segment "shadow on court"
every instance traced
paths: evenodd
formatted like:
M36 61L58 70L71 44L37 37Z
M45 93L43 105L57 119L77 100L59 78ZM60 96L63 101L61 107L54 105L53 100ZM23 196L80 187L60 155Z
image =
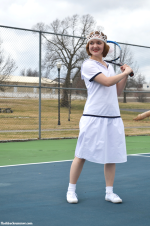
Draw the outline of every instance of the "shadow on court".
M123 200L123 204L113 204L104 200L105 192L105 183L103 173L103 165L87 162L85 164L77 185L77 192L79 200L79 204L68 204L66 201L66 193L68 185L69 173L71 162L58 162L43 164L18 166L4 167L0 167L0 222L31 222L36 226L81 226L95 226L99 225L104 226L148 226L150 223L150 194L149 190L150 186L150 154L146 155L128 156L128 162L123 164L117 164L116 177L114 187L114 192L118 194Z

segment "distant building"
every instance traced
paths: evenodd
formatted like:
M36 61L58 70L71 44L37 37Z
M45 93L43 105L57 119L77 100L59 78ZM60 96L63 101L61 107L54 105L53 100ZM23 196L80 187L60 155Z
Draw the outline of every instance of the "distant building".
M2 89L0 89L0 96L11 96L14 97L14 95L18 96L19 94L24 96L25 93L32 97L37 96L39 92L39 89L32 86L39 86L39 77L18 76L8 76L4 83L4 81L3 80L3 84L8 85L13 85L13 87L5 87ZM41 78L41 85L44 87L50 87L50 89L46 88L42 88L41 91L42 94L50 94L54 95L57 94L58 89L52 89L52 87L58 87L58 82L47 78ZM29 86L27 87L16 87L18 86ZM62 83L60 83L60 88L62 85ZM30 85L31 87L31 88L29 87ZM9 95L8 94L9 92Z
M146 90L150 91L150 84L143 84L143 90Z

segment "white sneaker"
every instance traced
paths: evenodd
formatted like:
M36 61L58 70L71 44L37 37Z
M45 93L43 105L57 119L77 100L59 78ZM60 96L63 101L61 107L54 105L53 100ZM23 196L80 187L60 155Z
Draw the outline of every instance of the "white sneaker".
M115 203L122 203L122 200L117 194L113 193L106 193L105 198L106 201L109 201Z
M78 201L77 194L74 192L67 192L66 199L67 197L67 202L70 203L78 203Z

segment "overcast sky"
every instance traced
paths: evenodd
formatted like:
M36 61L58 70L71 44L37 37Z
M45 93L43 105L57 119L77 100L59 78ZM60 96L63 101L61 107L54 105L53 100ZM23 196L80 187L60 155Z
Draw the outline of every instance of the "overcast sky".
M4 25L9 26L25 28L32 28L32 26L39 22L43 22L47 25L57 18L59 19L63 19L68 16L72 16L73 14L77 14L82 15L89 14L93 16L97 23L105 28L104 32L106 33L109 40L114 40L120 42L125 42L147 46L150 46L150 0L102 0L63 0L0 0L0 25ZM140 48L135 52L144 54L146 59L147 63L142 67L140 63L140 68L146 77L146 81L150 82L150 78L149 74L150 67L148 62L150 62L150 49L146 49L143 53ZM139 56L137 61L140 61ZM1 31L0 34L1 37Z

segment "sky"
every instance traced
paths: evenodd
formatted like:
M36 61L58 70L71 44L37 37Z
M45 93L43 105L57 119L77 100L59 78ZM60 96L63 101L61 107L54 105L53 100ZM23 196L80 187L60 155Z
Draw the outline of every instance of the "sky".
M150 0L104 0L106 1L98 0L94 0L90 1L84 0L0 0L0 25L24 28L30 29L39 22L44 22L42 23L48 24L52 22L56 19L60 19L61 20L68 16L76 14L82 15L89 14L94 18L97 24L104 27L104 32L106 33L109 40L113 40L119 42L125 42L133 44L146 46L150 46L150 31L149 27L150 21ZM150 49L133 48L134 55L136 60L139 67L140 73L146 77L146 81L150 83L150 64L149 66L150 58ZM12 54L13 53L14 58L17 59L17 55L15 48L17 49L31 47L35 40L26 36L26 35L22 33L22 39L29 44L19 48L19 45L23 46L17 41L13 46L13 48L9 42L10 38L18 39L15 33L11 34L5 33L0 29L0 37L2 38L4 45L4 49ZM31 53L31 56L23 59L21 60L28 62L33 58L36 51L36 46L35 44L33 53Z

